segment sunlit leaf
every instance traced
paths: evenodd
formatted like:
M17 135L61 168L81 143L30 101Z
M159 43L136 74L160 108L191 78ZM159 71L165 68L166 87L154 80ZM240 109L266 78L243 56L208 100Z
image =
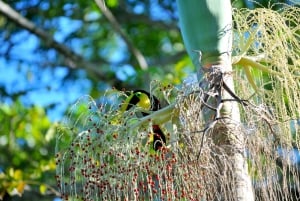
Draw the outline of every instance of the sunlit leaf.
M57 127L55 124L51 126L47 131L46 135L45 136L45 140L48 142L53 139L54 139L56 130L57 128Z
M118 6L119 3L118 0L106 0L106 5L109 7L114 7Z
M13 178L16 180L21 180L23 177L23 172L20 170L14 170L13 173Z
M11 108L7 105L5 104L0 106L0 110L5 114L7 115L11 115L12 113L12 108Z
M41 184L39 187L39 189L40 193L44 195L45 194L47 190L47 186L45 184Z

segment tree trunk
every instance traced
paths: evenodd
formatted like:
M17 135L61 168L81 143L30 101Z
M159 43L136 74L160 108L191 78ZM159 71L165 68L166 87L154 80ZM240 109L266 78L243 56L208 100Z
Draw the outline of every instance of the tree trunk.
M212 171L219 184L215 197L216 200L221 200L254 201L254 196L250 177L248 173L247 163L245 155L245 140L241 127L238 103L243 104L235 94L233 82L231 61L232 41L232 19L231 4L230 0L177 0L179 15L180 27L186 48L199 74L200 85L206 97L200 99L203 106L199 107L202 113L207 126L204 130L210 130L210 132L204 132L204 137L212 139L214 146L211 152L214 155L211 162L215 163L219 170L206 170ZM199 58L197 52L201 53ZM212 105L211 109L208 105Z
M207 70L206 75L210 84L214 85L216 93L219 90L220 95L215 96L215 100L210 101L210 104L218 110L215 112L213 120L205 120L209 123L213 123L212 131L209 137L211 137L216 147L215 153L213 157L218 165L217 177L222 177L218 180L222 182L218 186L221 198L221 200L254 201L254 196L250 177L248 174L248 167L245 152L245 143L244 134L241 126L239 109L238 104L244 104L231 95L234 94L232 71L230 63L227 64L213 65Z

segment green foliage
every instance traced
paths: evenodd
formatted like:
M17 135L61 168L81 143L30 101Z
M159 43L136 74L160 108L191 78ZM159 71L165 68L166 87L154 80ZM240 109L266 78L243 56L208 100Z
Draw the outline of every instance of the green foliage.
M151 10L153 6L160 7L161 5L155 2L131 1L126 1L121 3L117 0L113 0L105 1L106 7L115 17L120 27L124 32L128 40L134 45L136 49L140 50L150 66L148 69L142 70L138 64L135 57L126 43L119 33L114 31L110 22L95 3L88 2L80 0L76 1L70 1L66 0L57 2L49 1L44 1L36 4L32 2L24 2L20 0L8 4L17 11L22 11L23 16L30 20L38 27L53 35L62 36L59 42L71 50L73 50L85 60L99 66L98 70L103 76L99 77L87 69L87 77L94 83L92 88L96 88L100 83L115 87L119 89L126 88L133 88L133 86L140 85L142 89L147 87L144 81L144 75L151 74L152 71L160 71L160 74L172 74L174 64L183 58L184 48L181 41L180 33L172 16L174 12L174 6L166 7L164 13L166 20L160 19L159 15L152 16ZM50 67L55 66L65 66L73 69L66 57L56 51L49 51L48 41L38 39L38 44L34 49L46 60L52 61L45 64L44 60L38 61L34 64ZM11 36L16 35L23 31L18 28L15 23L3 23L3 31L0 31L11 40ZM135 72L133 76L122 78L118 76L123 70L125 65L130 65ZM20 60L8 50L9 61ZM25 59L20 61L21 68L28 63L32 65L32 61ZM68 78L76 79L76 73L70 73ZM176 4L168 0L164 3ZM135 11L139 7L143 12ZM65 25L67 25L71 28L68 30ZM78 68L86 67L84 64ZM2 38L4 44L6 39ZM5 53L0 51L0 55ZM161 80L165 77L159 77Z
M29 188L41 194L52 194L56 193L53 188L55 180L54 179L55 162L53 158L55 142L55 125L52 125L45 113L44 109L36 106L26 108L18 101L11 105L1 104L0 107L0 119L1 123L0 132L0 156L0 199L7 193L11 195L23 195L24 191Z
M213 129L208 127L200 112L205 94L215 94L216 91L203 91L198 84L185 86L175 95L177 99L169 98L168 102L179 110L180 122L174 112L170 112L173 119L170 135L173 139L163 152L155 153L149 151L144 141L151 129L151 123L155 122L162 110L155 113L148 119L144 118L140 119L135 115L135 111L130 111L120 118L120 122L116 124L111 122L119 111L115 106L118 101L108 101L107 107L102 105L96 105L92 99L83 100L82 104L76 104L73 112L76 118L71 118L70 125L66 128L69 132L62 131L58 141L59 148L56 157L58 168L58 183L65 199L75 197L100 200L108 199L149 200L163 199L212 200L218 196L223 196L234 201L236 178L232 171L237 165L226 150L230 144L221 145L226 128L220 127L220 140L215 142L211 135L216 127L212 124ZM296 195L290 191L299 191L298 169L291 158L294 150L294 146L299 147L299 133L295 119L299 120L299 46L297 34L299 30L299 12L297 8L288 7L277 12L267 9L248 10L248 9L235 10L235 18L236 22L233 65L236 67L233 73L236 83L237 93L243 100L246 96L246 101L239 100L241 104L241 123L234 124L237 133L245 139L245 149L253 187L256 192L256 200L291 200ZM176 69L180 71L186 63L184 61L176 63ZM158 87L157 93L169 94L164 87ZM200 145L202 150L200 158L196 158L199 152ZM220 173L220 167L225 170L227 174ZM229 133L229 138L237 137ZM80 129L73 132L73 127ZM189 89L195 93L189 94ZM75 114L82 114L79 118ZM161 86L166 86L164 82Z
M257 200L295 200L299 191L299 178L298 174L299 170L299 165L297 155L299 152L299 121L300 115L299 111L300 105L299 53L300 49L299 42L299 8L285 5L281 5L282 7L277 12L270 9L262 8L253 10L245 9L234 9L235 29L234 52L233 64L235 68L236 90L239 95L257 105L256 109L249 111L246 106L241 108L242 114L241 113L242 122L248 131L246 148L247 147L249 163L249 171L252 176ZM277 181L273 181L275 175ZM264 183L268 183L265 187Z
M55 162L53 158L55 145L54 138L56 125L50 122L42 107L26 107L16 100L29 92L34 92L36 88L40 89L45 87L51 92L66 88L66 82L57 83L54 79L56 75L51 71L50 81L43 86L39 76L51 67L63 66L69 69L63 81L76 80L82 78L91 80L92 85L90 90L92 97L100 97L104 95L104 90L113 86L119 89L149 88L149 82L154 79L162 81L161 89L165 89L170 84L180 84L187 74L194 71L190 59L186 56L177 24L174 6L175 2L170 0L156 1L144 1L140 0L130 1L109 0L105 3L119 23L121 28L132 42L145 55L150 67L146 70L141 70L137 64L136 60L118 33L114 32L110 23L99 9L94 2L82 0L72 1L68 0L56 1L33 1L15 0L17 1L4 1L37 26L56 38L62 44L82 57L85 61L95 63L104 76L99 76L85 69L86 73L78 72L73 68L72 59L64 56L54 47L49 46L47 41L34 37L37 41L32 49L24 49L23 39L33 36L25 29L3 15L0 15L0 31L2 48L0 48L0 56L12 65L6 68L14 67L20 75L16 81L26 78L20 90L13 84L13 88L0 86L1 99L9 97L14 103L10 105L0 104L0 199L6 193L23 195L22 199L29 194L34 197L33 193L44 194L43 198L37 198L41 200L46 199L46 194L52 196L57 193L53 188L55 184L54 177ZM273 76L270 70L282 72L277 69L281 66L280 62L263 72L257 68L250 69L255 85L244 84L238 84L238 93L248 97L255 93L253 86L257 86L261 90L269 90L266 95L267 99L272 100L274 89L282 92L282 96L276 98L281 101L285 107L276 108L278 115L282 110L285 117L299 118L298 103L293 101L299 99L298 92L293 98L293 91L288 89L289 85L285 83L285 90L280 91L282 84L281 79ZM76 122L82 114L89 111L84 103L74 111L70 123ZM122 79L116 75L123 69L127 63L135 70L133 74ZM78 134L78 130L83 131L84 127L94 127L90 124L86 124L86 120L73 125L73 135ZM249 50L243 43L236 55L240 56L247 52L253 57L255 44ZM237 40L242 43L246 40L245 33L255 30L255 26L242 29ZM116 139L108 135L104 138L107 146L114 142L121 144L125 137ZM160 18L153 10L153 6L161 6L164 17ZM295 124L295 129L293 133L293 140L299 143L299 130ZM242 76L242 82L246 79L241 62L236 72ZM65 96L64 103L74 92L69 89L64 91ZM112 60L118 50L124 56L117 61ZM60 128L65 137L71 134L69 129ZM285 68L298 75L298 68ZM276 36L285 36L287 32L280 30ZM115 164L113 158L105 158L111 165ZM238 6L245 6L245 1L236 1ZM274 61L285 60L277 58L278 54L273 54ZM290 20L286 22L294 26L298 23ZM259 63L266 66L270 61L260 61ZM169 160L156 165L168 165ZM65 146L69 145L70 138L66 138ZM176 98L172 97L166 102L174 102ZM260 1L262 5L267 5L269 1ZM195 171L198 175L187 176L199 178L200 173ZM268 28L277 27L276 23L266 27ZM293 65L292 61L300 62L292 58L289 65ZM269 43L273 46L280 40ZM252 18L242 16L245 21ZM19 57L26 53L30 57ZM164 97L170 95L166 93L159 96ZM62 101L59 101L53 105L60 105ZM256 96L257 100L262 101L261 97ZM204 182L195 180L194 184ZM126 165L126 161L122 161L121 165ZM250 124L258 119L253 118ZM96 109L92 114L96 117ZM62 18L65 23L60 25ZM138 171L145 171L142 169L134 169ZM140 159L130 161L134 163ZM276 16L272 19L280 19ZM299 34L298 29L294 33ZM264 51L264 47L258 51ZM288 54L282 57L288 58ZM252 144L258 145L258 141ZM144 139L143 145L147 144ZM273 105L271 101L267 104ZM80 26L75 26L76 22ZM273 29L269 29L270 34ZM83 64L80 68L85 68ZM242 23L246 26L247 22ZM186 183L185 187L189 188Z
M184 167L176 166L176 155L171 152L168 147L164 147L161 152L155 152L149 139L152 132L151 121L144 119L139 119L137 114L141 112L139 107L120 114L118 103L121 103L126 97L125 93L117 91L107 91L98 105L90 96L83 97L76 102L70 110L64 123L59 127L58 132L56 156L58 185L65 200L78 198L83 200L87 199L102 200L135 200L167 198L174 200L180 198L187 199L194 195L187 195L188 187L181 180L180 176L173 178L172 175L175 170L179 175ZM163 84L153 82L152 87L158 97L165 97L167 103L174 101L174 97L171 97L174 88L170 86L163 87ZM171 116L169 111L168 116L168 121L170 121ZM156 182L160 183L161 188L158 188ZM166 174L170 181L165 181ZM159 115L160 119L164 114Z

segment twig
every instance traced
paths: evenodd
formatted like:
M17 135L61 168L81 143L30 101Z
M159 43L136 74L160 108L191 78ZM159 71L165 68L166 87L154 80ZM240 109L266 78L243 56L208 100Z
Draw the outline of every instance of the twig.
M212 73L208 83L210 87L209 88L207 92L202 93L203 98L201 98L201 111L205 105L206 107L214 112L214 116L212 121L206 126L202 132L203 132L199 151L197 157L197 161L200 157L201 153L204 142L204 138L208 131L211 131L220 119L229 118L227 117L222 116L221 111L225 102L228 101L236 101L242 105L244 106L248 106L248 100L244 100L239 97L234 93L226 83L224 80L224 73L220 71L221 72L217 71ZM234 99L223 99L222 96L222 91L224 90ZM214 107L209 105L208 102L209 98L214 98L215 100L216 106ZM209 94L217 94L213 96ZM201 83L200 86L201 88Z
M148 67L148 65L145 58L141 52L137 49L128 37L122 30L120 25L116 19L107 7L105 6L104 1L105 0L95 0L96 3L103 14L107 19L110 23L112 27L117 34L119 34L126 44L129 49L135 57L141 69L146 70Z

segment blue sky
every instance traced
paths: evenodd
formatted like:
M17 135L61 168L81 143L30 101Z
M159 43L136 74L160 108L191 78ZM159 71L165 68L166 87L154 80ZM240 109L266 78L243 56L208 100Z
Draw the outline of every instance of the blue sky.
M60 120L64 112L69 105L73 103L81 96L89 93L91 85L90 81L85 78L85 72L81 70L82 77L74 81L62 82L62 81L68 70L64 67L57 67L54 69L48 68L40 70L38 66L31 65L31 66L22 65L22 67L18 67L18 62L8 62L2 58L0 58L0 85L5 87L6 91L13 94L28 90L29 92L25 95L21 96L20 100L22 101L25 106L37 105L42 107L46 107L56 102L56 107L48 111L48 115L52 121L56 121ZM11 100L7 98L3 101L7 104L11 104Z
M4 86L8 93L17 93L23 91L30 90L26 95L21 96L21 100L26 106L35 105L46 107L56 102L56 107L48 111L48 115L52 121L56 121L61 120L64 110L82 96L88 94L91 88L91 82L86 78L84 70L78 70L78 79L74 81L62 82L67 73L66 67L45 68L38 63L46 63L56 59L55 50L50 50L47 54L46 59L35 50L39 45L40 41L36 36L24 30L12 36L12 40L16 43L11 50L11 54L12 58L22 61L29 61L30 64L22 63L18 61L8 60L0 57L0 86ZM100 51L108 51L110 53L104 52L99 53L107 55L107 60L116 64L110 68L116 72L116 76L121 80L124 80L130 76L134 76L135 72L134 68L128 64L116 65L126 56L128 51L126 45L117 35L115 38L118 47L111 47L114 49L105 49ZM55 24L57 29L53 36L59 42L63 42L69 34L78 31L82 25L82 20L71 20L67 17L56 17L50 21ZM86 49L85 52L80 52L83 40L75 39L69 44L74 51L84 56L89 57L89 49ZM151 6L153 18L168 20L168 15L165 16L158 6ZM99 12L93 12L84 16L86 20L94 20L100 17ZM134 12L139 13L144 12L143 5L138 5L134 8ZM0 52L5 52L8 46L2 45L0 48ZM99 30L99 24L95 28L91 24L91 29ZM9 104L12 100L5 98L4 102ZM65 4L64 9L68 10L69 4ZM47 8L47 5L42 4L43 8ZM157 1L151 5L157 5ZM24 6L22 3L20 7Z
M78 70L78 79L73 81L63 82L63 78L67 75L68 69L64 67L46 68L38 65L38 63L49 62L55 59L54 49L47 54L48 58L43 58L35 51L39 44L39 40L36 36L25 31L22 31L12 37L12 40L17 43L11 51L11 56L15 59L24 61L28 61L32 64L20 63L19 61L9 60L0 57L0 86L4 87L8 93L13 94L28 90L29 92L25 95L21 96L21 100L25 106L36 105L43 107L46 107L56 102L56 107L48 111L48 115L52 121L57 121L61 119L64 111L81 96L89 93L91 86L91 82L87 79L83 70ZM72 32L77 30L81 25L80 21L73 20L71 21L64 17L60 17L56 19L59 25L58 30L54 35L55 40L62 42L66 36ZM6 104L10 104L12 100L8 98L3 100ZM0 51L4 53L7 47L3 46L0 47ZM75 48L79 46L79 41L72 44Z

